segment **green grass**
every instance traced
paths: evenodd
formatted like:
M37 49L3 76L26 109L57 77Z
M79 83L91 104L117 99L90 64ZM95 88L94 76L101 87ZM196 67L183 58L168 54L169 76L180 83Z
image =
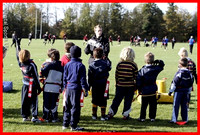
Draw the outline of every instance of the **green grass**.
M133 102L132 106L132 110L130 114L133 119L128 121L122 120L123 101L119 108L117 113L113 119L108 121L92 120L91 115L92 111L91 96L88 96L84 101L84 106L81 111L81 119L79 125L85 128L87 132L197 132L197 86L198 85L194 84L194 88L195 90L192 94L189 115L189 123L184 126L173 125L167 122L171 119L172 109L172 104L158 104L157 109L157 113L156 122L151 123L148 118L148 107L147 110L147 120L143 123L138 122L137 119L140 113L140 105L137 101ZM56 123L43 123L35 124L30 122L23 123L20 113L21 99L22 75L17 63L15 49L14 47L9 47L7 54L3 61L3 73L4 71L3 78L4 81L13 81L13 91L7 93L3 93L3 132L62 132L62 122ZM165 66L164 70L160 73L157 79L167 78L166 85L168 91L170 84L177 69L179 57L177 54L181 47L189 48L187 43L176 43L174 51L171 49L171 45L170 43L166 52L160 47L161 43L158 43L158 47L156 49L143 47L143 41L142 43L142 47L132 47L136 54L135 62L137 63L139 70L144 64L144 54L149 51L155 54L155 59L161 59L165 62ZM21 46L22 49L28 49L31 53L31 57L34 61L38 67L38 72L42 63L46 60L47 56L46 51L53 46L48 45L44 46L43 44L43 40L33 40L30 46L27 47L28 39L22 39ZM112 69L109 76L110 84L110 98L108 101L107 113L114 97L115 91L115 86L114 75L116 66L119 60L119 55L122 48L129 46L129 42L122 41L122 43L119 47L115 41L112 47L109 56L109 57L112 62ZM88 64L87 64L89 56L85 55L84 50L85 46L82 45L82 40L67 40L73 42L78 45L82 48L82 56L83 62L88 70ZM64 44L63 40L56 40L54 47L60 51L61 57L64 53ZM42 117L42 106L43 102L42 95L41 93L39 96L39 116ZM188 57L192 58L197 64L197 48L195 43L194 49L194 53ZM60 97L60 102L58 110L59 114L59 117L62 121L62 94ZM98 116L100 116L100 109L98 109ZM68 129L63 132L70 132L70 130ZM9 39L9 44L11 44L11 39ZM181 120L180 114L178 119Z

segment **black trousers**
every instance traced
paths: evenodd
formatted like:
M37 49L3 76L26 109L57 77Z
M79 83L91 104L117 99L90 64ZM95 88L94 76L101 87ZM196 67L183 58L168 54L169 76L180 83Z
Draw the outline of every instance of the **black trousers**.
M157 108L157 104L156 95L152 95L154 96L150 96L142 97L142 102L141 106L140 119L145 119L146 117L146 111L148 104L149 106L149 118L151 119L155 119L156 115Z
M43 119L50 120L50 119L55 120L58 118L58 111L57 113L58 106L56 104L58 100L59 96L59 93L43 92Z
M28 97L28 93L29 87L28 85L24 85L22 86L21 101L21 114L23 118L26 118L30 116L30 109L32 109L32 115L33 117L37 117L38 115L38 101L36 88L35 90L33 87L32 92L32 96L30 97Z
M134 94L134 87L122 87L116 86L116 91L115 98L113 100L112 104L110 108L113 110L115 116L116 112L117 114L118 108L119 106L123 99L124 99L124 106L122 114L127 111L131 108L132 101Z
M192 54L193 49L193 45L189 45L190 47L190 53Z
M76 128L78 123L80 119L80 113L81 109L80 104L80 100L81 90L70 90L68 89L64 92L66 92L66 96L65 109L63 117L63 126L68 127L70 125L72 126L70 127Z

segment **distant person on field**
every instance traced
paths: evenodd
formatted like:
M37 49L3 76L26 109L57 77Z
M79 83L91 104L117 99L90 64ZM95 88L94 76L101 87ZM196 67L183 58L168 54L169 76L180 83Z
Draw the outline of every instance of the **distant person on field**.
M87 34L86 34L83 39L83 47L86 43L87 45L88 38Z
M162 71L165 64L164 63L162 60L155 60L154 62L154 54L153 54L150 52L149 52L144 55L144 58L146 65L145 65L138 71L137 82L137 86L139 93L142 97L141 109L140 114L139 121L144 122L146 118L146 111L148 104L149 106L149 117L151 122L154 122L156 117L157 108L157 104L156 93L158 89L157 84L156 86L156 81L158 74Z
M121 39L119 35L118 34L117 40L119 46L121 43Z
M66 32L63 36L64 43L66 43L67 38L67 34Z
M44 40L43 42L45 46L46 45L48 38L48 32L46 32L43 36Z
M120 62L117 64L116 69L115 75L116 87L116 93L111 105L109 109L108 115L108 119L110 119L117 113L119 105L124 98L124 105L122 115L123 115L123 119L126 120L130 119L131 106L135 90L136 90L136 78L138 73L138 69L137 65L134 61L135 57L135 53L134 50L129 47L125 47L127 48L123 48L120 54Z
M16 44L17 36L15 30L12 35L12 42L11 47L14 45L16 48Z
M32 40L32 33L29 33L28 37L29 41L28 46L29 46Z
M56 38L55 34L54 33L52 36L52 47L55 42Z
M109 36L109 42L113 47L113 43L112 36Z
M173 37L171 41L172 43L172 48L173 50L176 42L176 41L174 37Z
M93 55L95 59L89 66L88 73L88 80L89 88L92 88L92 119L97 119L97 111L98 105L101 109L101 119L102 121L107 120L107 118L105 114L106 112L107 103L108 95L108 91L106 91L107 80L109 76L109 72L111 69L111 63L109 63L109 61L101 59L103 58L103 49L99 48L95 48L93 52ZM106 93L107 95L105 95Z
M194 46L195 40L194 41L193 37L192 35L188 41L189 43L190 52L192 55L193 48L193 44Z
M193 79L192 75L188 69L187 70L188 62L187 58L181 58L179 61L179 69L175 75L170 88L168 95L171 96L171 95L174 91L174 97L173 106L172 117L170 123L176 123L178 119L179 108L181 105L181 113L182 121L186 123L188 122L188 109L187 111L188 92L191 91L194 79L193 81Z

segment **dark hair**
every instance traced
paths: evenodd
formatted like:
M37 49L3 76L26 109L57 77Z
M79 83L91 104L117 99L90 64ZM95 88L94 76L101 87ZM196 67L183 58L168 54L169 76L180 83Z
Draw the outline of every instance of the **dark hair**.
M47 55L50 59L51 57L51 55L54 50L57 50L53 48L52 48L47 51Z
M70 53L70 49L72 45L73 46L76 45L72 42L67 42L64 46L66 53Z
M179 60L179 64L184 67L187 67L188 65L188 59L186 58L182 58Z
M50 57L52 60L58 61L60 59L60 55L59 51L55 49L55 50L52 51Z
M103 56L103 49L101 48L96 48L93 50L93 54L94 58L102 58Z

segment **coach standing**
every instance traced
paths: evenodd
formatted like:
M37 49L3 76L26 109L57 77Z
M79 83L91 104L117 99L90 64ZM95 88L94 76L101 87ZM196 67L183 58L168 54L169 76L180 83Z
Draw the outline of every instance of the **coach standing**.
M108 39L104 37L104 34L102 32L102 27L99 25L98 25L94 27L94 31L95 35L89 40L88 39L87 45L85 49L86 50L84 50L87 55L89 54L91 55L88 62L89 64L94 61L93 52L94 49L97 48L102 48L103 50L103 59L108 59L108 55L110 51L110 48Z

